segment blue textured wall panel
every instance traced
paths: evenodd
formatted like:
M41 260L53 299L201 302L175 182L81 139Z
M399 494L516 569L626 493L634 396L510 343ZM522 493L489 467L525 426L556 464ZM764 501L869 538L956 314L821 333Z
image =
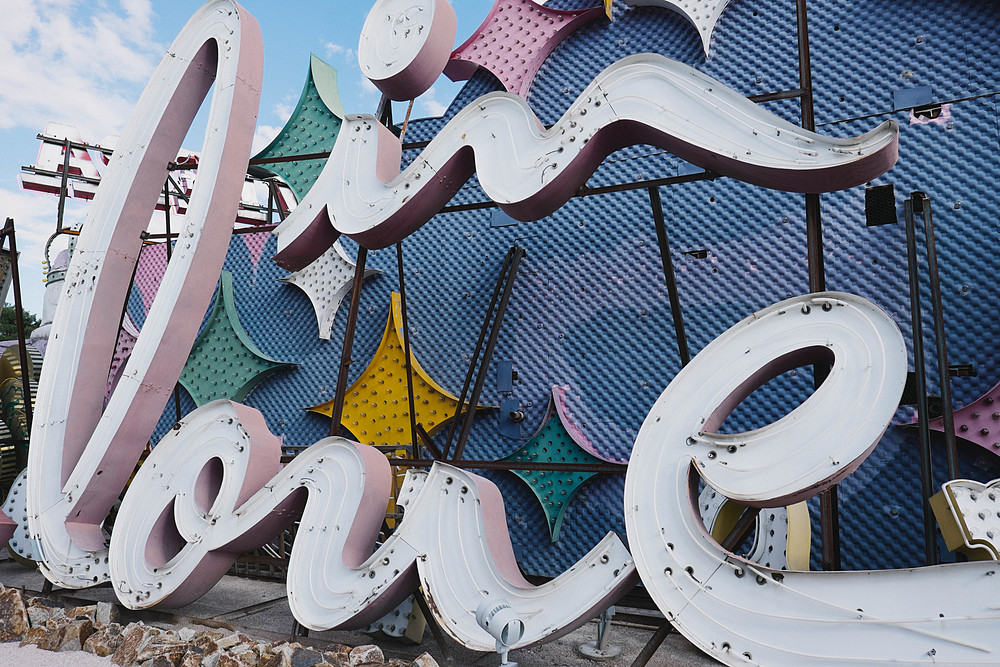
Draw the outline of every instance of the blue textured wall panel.
M997 100L1000 88L1000 4L975 0L894 2L826 0L808 6L818 131L835 136L856 136L891 118L901 124L899 164L873 184L894 183L901 224L870 228L865 225L864 186L821 196L827 287L871 298L891 314L909 341L910 323L902 202L912 190L923 190L933 199L950 360L975 365L979 376L952 381L957 404L970 402L1000 378L1000 303L996 298L998 227ZM647 410L681 367L648 195L642 190L577 198L546 219L493 228L491 210L441 214L403 242L413 350L433 378L458 394L505 252L516 242L526 250L481 402L497 404L496 362L511 362L517 374L513 395L525 408L524 438L538 429L552 384L567 384L569 407L601 455L625 458ZM804 198L723 179L660 188L689 346L693 354L753 310L808 290ZM716 29L708 60L691 25L671 11L614 4L614 21L595 20L566 39L542 66L527 99L543 122L552 123L601 70L623 56L650 51L689 63L748 96L798 87L795 4L792 0L733 0ZM265 381L247 397L289 446L306 446L326 435L328 421L302 409L333 397L348 309L341 307L329 342L318 339L313 311L302 291L276 281L284 273L268 260L276 248L272 238L255 272L245 245L235 237L225 267L234 273L237 309L248 335L267 355L299 364L297 369ZM920 565L923 551L916 440L911 409L902 409L884 440L860 470L841 485L841 521L845 568L881 568ZM550 544L543 514L531 492L511 474L489 472L504 493L515 548L526 572L549 575L560 573L611 529L623 537L622 476L598 475L571 503L559 541ZM398 289L394 249L372 252L368 265L384 272L364 285L350 380L360 375L381 339L392 291ZM812 372L802 369L784 374L748 399L725 423L726 431L745 430L775 420L811 393ZM654 146L633 146L611 155L590 180L591 187L678 175L691 167ZM460 108L500 85L490 74L474 75L442 118L415 120L408 126L407 141L430 140ZM465 457L499 460L522 444L500 435L495 412L478 418ZM910 111L893 111L894 91L930 85L933 102L950 103L936 123L912 125ZM1000 458L963 445L962 473L980 480L1000 476ZM791 122L800 122L797 99L767 103L765 107ZM486 200L474 178L457 193L453 205ZM924 282L925 345L934 354L928 288ZM555 8L592 7L594 0L551 0ZM130 312L141 323L141 300L133 296ZM157 431L161 434L174 420L172 404ZM935 365L931 363L930 390L940 390ZM944 456L935 449L939 478ZM185 394L182 411L194 408ZM407 150L404 163L420 152Z

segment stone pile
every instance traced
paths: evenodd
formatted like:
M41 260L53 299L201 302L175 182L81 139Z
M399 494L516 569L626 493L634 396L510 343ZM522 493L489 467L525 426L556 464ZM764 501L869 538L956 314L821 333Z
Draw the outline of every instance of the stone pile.
M121 626L117 607L109 603L100 602L94 605L65 609L56 602L42 598L25 598L20 590L8 588L0 592L0 642L19 641L22 646L32 644L49 651L86 651L101 656L110 656L112 663L124 667L438 667L438 663L426 653L413 660L386 659L381 649L374 645L357 646L335 645L322 651L306 647L296 642L263 642L234 631L213 631L198 632L189 628L166 630L136 622Z

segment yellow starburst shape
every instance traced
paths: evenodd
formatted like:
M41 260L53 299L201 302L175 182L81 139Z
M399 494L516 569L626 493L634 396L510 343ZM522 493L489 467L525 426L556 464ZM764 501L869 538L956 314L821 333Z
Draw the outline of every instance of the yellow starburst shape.
M369 365L347 391L341 424L360 442L375 446L407 445L412 441L400 298L398 292L393 292L390 312L382 339ZM410 364L414 385L413 390L416 421L428 434L432 434L454 416L459 399L434 381L417 360L411 345ZM331 400L306 409L332 418L334 401ZM489 409L486 405L478 409Z
M369 365L347 390L341 423L359 442L383 448L406 445L413 441L410 418L400 295L393 291L391 298L391 308L382 339ZM410 358L416 423L431 435L454 416L459 402L458 398L434 381L422 367L414 354L411 342ZM306 409L332 418L334 400ZM406 469L396 468L397 487L401 482ZM406 450L398 449L393 452L395 456L406 457ZM394 503L390 503L389 512L394 510ZM488 405L476 409L490 409ZM465 403L463 412L469 408Z

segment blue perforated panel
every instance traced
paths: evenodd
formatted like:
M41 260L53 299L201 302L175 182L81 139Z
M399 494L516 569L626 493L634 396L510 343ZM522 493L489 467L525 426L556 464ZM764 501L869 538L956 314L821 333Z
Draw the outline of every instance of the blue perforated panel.
M647 410L680 367L648 194L642 190L576 199L543 220L492 228L490 210L442 214L404 241L412 346L426 371L449 390L458 394L506 250L515 243L527 248L481 402L497 404L496 361L510 361L517 374L513 395L525 408L524 435L538 429L552 384L567 384L569 407L600 454L625 458ZM899 164L875 184L894 183L899 205L911 190L923 189L933 200L951 362L975 364L979 376L953 380L957 403L969 402L999 379L1000 302L994 296L998 272L997 117L1000 5L974 0L858 3L828 0L809 3L816 119L823 133L839 136L861 135L889 117L901 124ZM803 197L722 179L660 188L689 344L693 353L754 310L808 289ZM542 67L527 99L544 123L552 123L598 72L620 57L651 50L693 65L747 95L798 87L794 0L734 0L721 18L707 61L693 28L674 12L614 4L614 22L596 21L567 38ZM249 337L269 356L299 364L296 370L264 382L247 397L291 447L308 445L327 434L328 421L302 409L332 398L348 308L339 309L330 342L318 339L312 308L302 291L276 281L283 272L265 259L254 272L244 243L234 240L225 267L234 273L236 305ZM841 486L844 565L853 569L919 565L923 551L916 442L913 428L897 425L858 472ZM862 294L884 307L910 338L904 226L865 227L863 187L821 196L828 288ZM550 543L542 512L530 491L510 475L489 473L504 493L515 547L526 572L554 576L576 560L610 529L624 536L621 476L598 475L571 503L558 541ZM354 381L382 337L392 291L398 289L394 249L372 252L368 265L384 273L364 285L350 380ZM797 405L812 390L810 372L788 373L748 400L726 424L738 431L771 421ZM688 166L655 148L640 145L613 154L590 180L591 187L676 175ZM909 111L893 111L894 90L930 85L934 102L950 102L950 120L911 126ZM478 418L464 456L499 460L522 444L501 436L495 413ZM963 473L980 480L997 476L997 457L963 447ZM471 79L444 118L499 85L486 73ZM411 121L407 141L430 140L445 120ZM767 108L795 123L800 119L797 99L768 103ZM452 204L484 200L474 179L457 194ZM928 290L924 284L926 346L933 352ZM555 8L591 7L593 0L551 0ZM940 387L931 362L931 391ZM174 420L171 406L159 432ZM902 410L896 421L909 420L913 411Z

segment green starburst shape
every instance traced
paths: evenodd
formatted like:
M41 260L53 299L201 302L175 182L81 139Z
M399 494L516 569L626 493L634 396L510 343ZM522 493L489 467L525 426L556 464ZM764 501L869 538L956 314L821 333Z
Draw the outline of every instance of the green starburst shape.
M541 428L523 447L501 460L513 463L521 462L540 463L566 463L584 465L603 463L581 448L564 426L551 400L545 420ZM596 472L574 472L527 470L510 470L529 486L542 506L553 542L558 540L565 515L570 503L585 483L597 474Z
M295 161L269 162L268 159L331 152L339 134L343 120L346 115L338 90L336 70L316 56L311 54L309 71L298 103L286 124L271 143L254 157L254 161L262 162L268 170L278 175L293 191L298 201L302 200L317 178L326 161L316 158Z
M232 274L223 270L220 280L220 286L212 312L207 323L195 343L178 380L191 396L198 407L218 398L241 402L263 380L281 371L296 368L295 364L276 361L264 354L251 340L240 323L234 300Z

